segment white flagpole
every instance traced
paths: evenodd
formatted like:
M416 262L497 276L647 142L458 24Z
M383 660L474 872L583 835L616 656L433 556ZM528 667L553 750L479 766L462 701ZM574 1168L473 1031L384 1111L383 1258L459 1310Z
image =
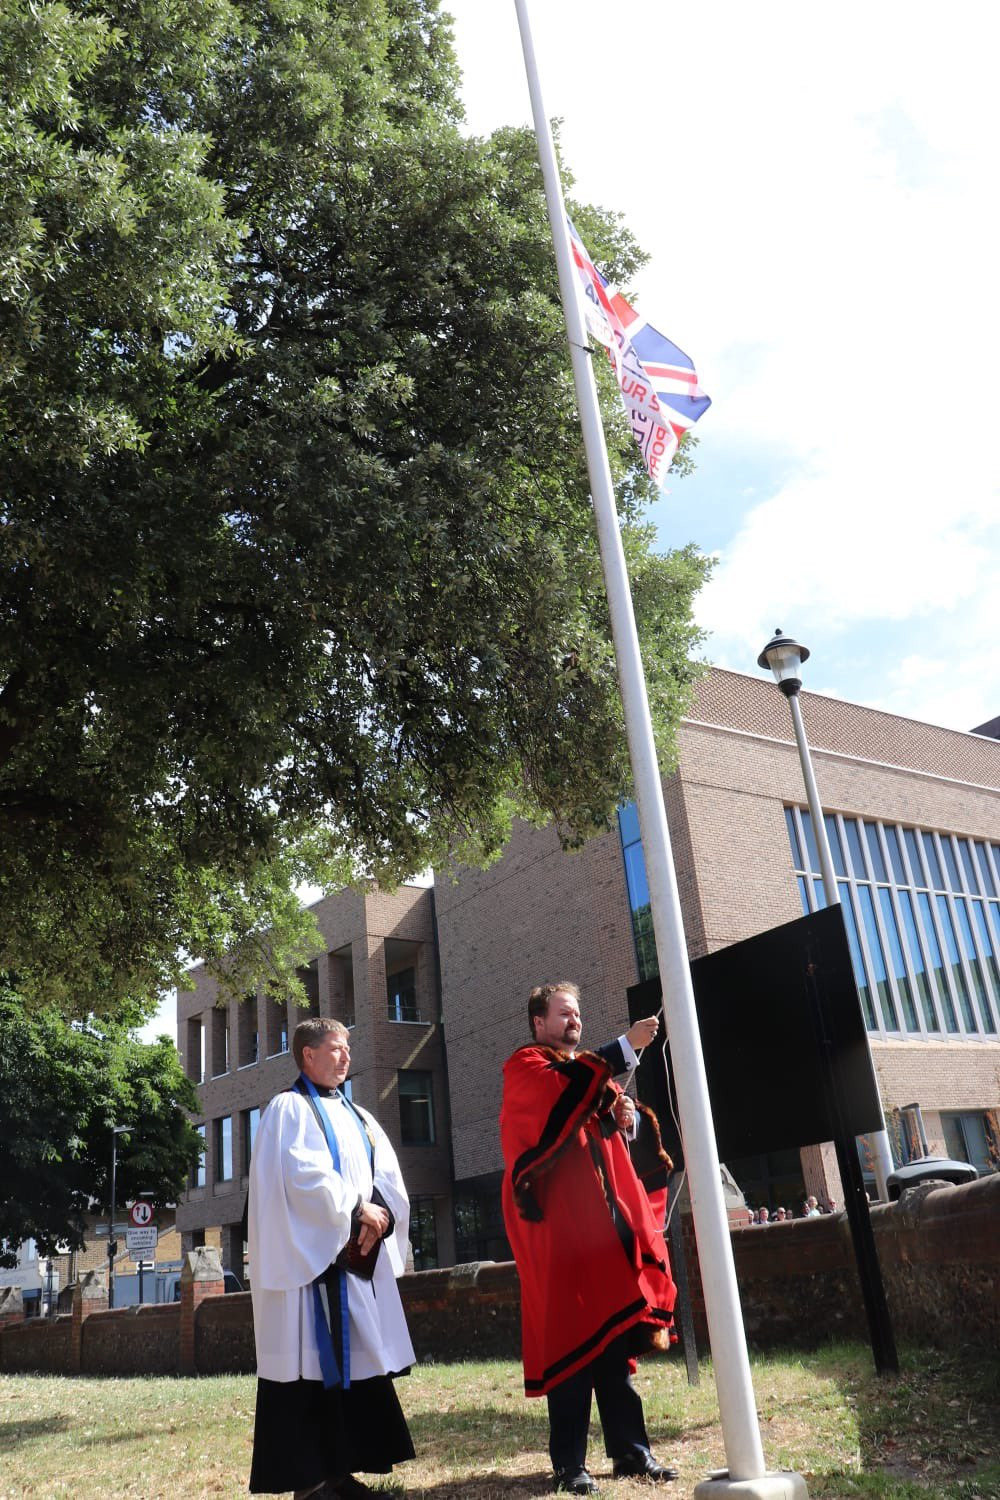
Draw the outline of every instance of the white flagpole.
M697 1486L698 1498L731 1493L775 1500L799 1500L808 1493L800 1474L767 1474L752 1384L683 925L645 681L591 357L574 267L555 149L541 94L526 0L515 0L556 258L611 621L651 902L651 909L663 990L666 1029L670 1040L689 1185L728 1471Z

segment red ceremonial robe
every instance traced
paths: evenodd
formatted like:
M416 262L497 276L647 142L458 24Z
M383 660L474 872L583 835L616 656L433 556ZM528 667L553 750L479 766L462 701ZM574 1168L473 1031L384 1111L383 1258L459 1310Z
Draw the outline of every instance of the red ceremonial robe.
M521 1284L523 1363L526 1395L542 1396L591 1361L617 1336L642 1321L669 1328L676 1294L669 1270L665 1243L612 1114L619 1091L610 1079L610 1066L595 1054L580 1051L573 1059L546 1047L529 1044L515 1052L505 1065L500 1127L504 1161L503 1212Z

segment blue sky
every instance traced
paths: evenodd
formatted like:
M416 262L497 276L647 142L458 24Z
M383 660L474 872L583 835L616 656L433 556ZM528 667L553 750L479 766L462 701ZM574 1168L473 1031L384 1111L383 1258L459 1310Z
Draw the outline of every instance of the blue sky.
M561 143L580 195L623 213L651 258L634 288L641 311L691 355L714 405L699 424L698 474L671 487L652 512L663 547L693 540L719 560L698 607L712 661L747 672L776 624L811 646L807 687L962 730L1000 714L1000 655L995 648L1000 527L1000 459L997 442L1000 246L994 206L1000 114L994 71L996 8L977 0L947 10L919 1L822 7L782 1L754 8L736 0L626 12L591 0L531 0L531 17L548 114L562 118ZM469 127L475 134L530 118L513 0L442 0L453 17Z

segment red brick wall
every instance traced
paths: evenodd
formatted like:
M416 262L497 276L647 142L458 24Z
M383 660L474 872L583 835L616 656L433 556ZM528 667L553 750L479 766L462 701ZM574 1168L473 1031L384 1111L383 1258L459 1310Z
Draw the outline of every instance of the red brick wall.
M969 1343L1000 1350L1000 1174L964 1186L922 1187L871 1213L890 1312L898 1341L960 1349ZM842 1213L731 1232L746 1334L753 1347L818 1346L832 1337L868 1338L846 1215ZM514 1263L487 1264L412 1274L399 1283L417 1357L447 1360L473 1356L516 1357L519 1352L519 1291ZM180 1309L176 1304L161 1308L125 1309L93 1314L84 1324L83 1371L104 1374L161 1373ZM251 1372L254 1367L251 1300L248 1294L206 1296L197 1309L196 1368L200 1373ZM70 1371L69 1318L37 1319L0 1330L0 1371ZM690 1299L699 1341L705 1341L704 1305L690 1219L685 1221Z

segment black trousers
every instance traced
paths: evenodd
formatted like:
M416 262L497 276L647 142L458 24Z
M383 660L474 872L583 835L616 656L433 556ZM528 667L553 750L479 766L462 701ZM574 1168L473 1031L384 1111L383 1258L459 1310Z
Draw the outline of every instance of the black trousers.
M350 1390L325 1389L321 1381L301 1380L286 1383L257 1378L257 1399L250 1492L272 1494L305 1489L354 1472L387 1473L398 1463L414 1457L413 1444L390 1376L383 1376L352 1382Z
M585 1466L592 1397L596 1396L607 1455L613 1460L620 1460L634 1453L650 1451L641 1399L632 1383L629 1368L627 1335L617 1339L596 1359L547 1394L550 1429L549 1451L554 1469L575 1471Z

